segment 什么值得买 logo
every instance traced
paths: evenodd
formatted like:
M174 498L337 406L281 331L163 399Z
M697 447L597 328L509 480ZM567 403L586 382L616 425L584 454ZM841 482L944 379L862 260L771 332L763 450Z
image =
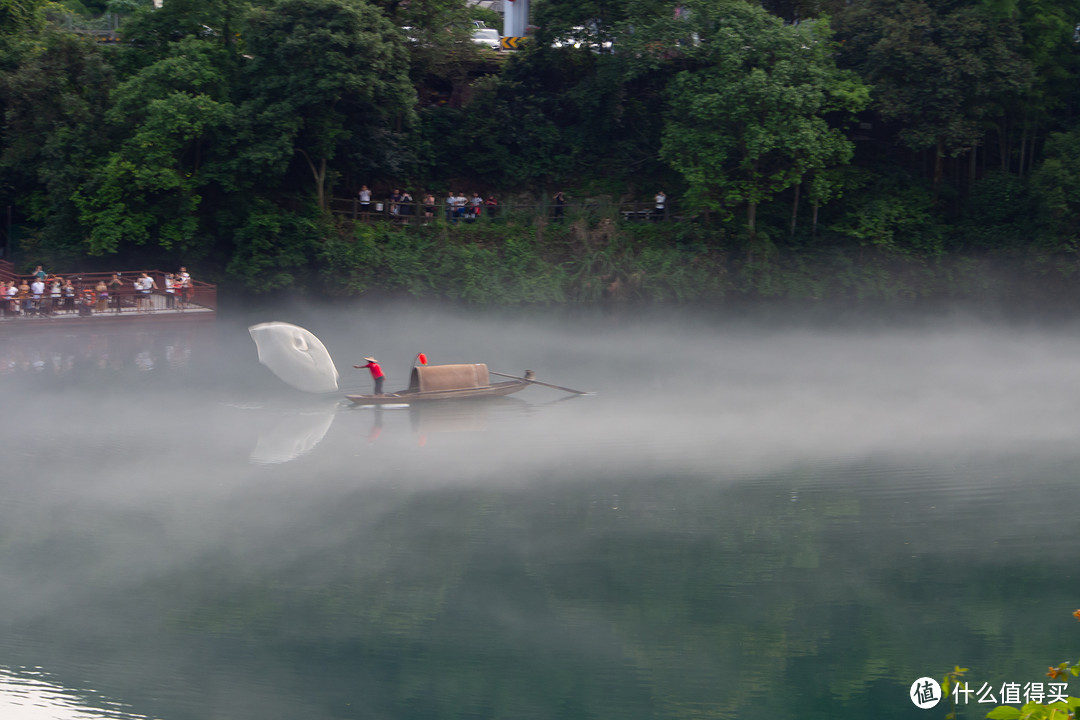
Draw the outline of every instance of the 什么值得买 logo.
M938 682L930 677L923 677L918 679L911 685L910 692L910 697L913 703L918 707L922 709L929 709L934 707L939 703L942 698L941 688Z

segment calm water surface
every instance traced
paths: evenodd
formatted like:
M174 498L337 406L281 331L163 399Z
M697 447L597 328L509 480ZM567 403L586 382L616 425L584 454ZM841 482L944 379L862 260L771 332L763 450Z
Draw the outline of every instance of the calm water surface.
M223 319L207 327L106 332L0 332L3 456L0 502L0 718L222 720L385 718L943 718L948 709L918 710L907 697L913 680L963 665L976 685L1046 681L1045 666L1080 656L1075 528L1080 504L1080 333L1075 323L987 322L959 316L866 322L688 318L675 315L576 317L393 308L295 309L268 316ZM375 410L291 390L259 364L245 325L273 318L296 322L322 337L343 375L343 389L367 391L370 381L350 366L365 354L380 357L391 389L404 385L412 357L424 350L434 362L485 362L502 373L536 369L539 379L599 393L577 398L539 387L495 403ZM960 717L983 717L992 706L972 699Z

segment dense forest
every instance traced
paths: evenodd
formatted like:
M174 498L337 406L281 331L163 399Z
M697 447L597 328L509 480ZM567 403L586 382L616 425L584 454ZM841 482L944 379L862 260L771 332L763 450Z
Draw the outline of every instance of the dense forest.
M616 297L682 299L751 296L890 298L999 292L998 281L1071 295L1080 260L1080 0L534 0L531 36L520 50L498 53L470 41L475 20L499 28L498 15L457 0L167 0L157 10L149 0L0 0L0 207L7 208L8 245L18 270L39 263L67 270L191 266L201 277L258 292L281 291L352 295L383 291L491 302L558 302ZM385 198L395 186L442 198L451 190L497 196L501 203L539 209L475 223L357 224L329 212L332 198L353 198L362 184ZM668 194L669 223L623 223L619 202L649 202L659 189ZM571 199L565 223L554 222L544 206L557 189ZM99 18L120 19L112 43L86 32Z

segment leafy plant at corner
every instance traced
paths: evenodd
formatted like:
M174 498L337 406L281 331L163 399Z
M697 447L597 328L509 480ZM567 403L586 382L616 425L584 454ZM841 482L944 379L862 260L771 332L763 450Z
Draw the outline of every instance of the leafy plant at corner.
M956 720L956 696L951 692L953 687L961 682L963 677L970 670L967 668L961 668L955 665L953 670L945 675L940 684L942 693L946 697L950 697L951 710L946 716L946 720Z
M1031 701L1020 707L1001 705L988 712L986 717L995 720L1075 720L1080 714L1080 698L1069 696L1062 700L1046 703ZM953 672L947 673L941 684L943 694L952 698L952 711L946 716L947 720L956 720L956 695L952 690L967 670L956 667ZM1076 662L1063 662L1056 666L1050 666L1046 674L1051 680L1067 679L1070 675L1074 677L1080 676L1080 659ZM1080 608L1072 614L1076 619L1080 621Z

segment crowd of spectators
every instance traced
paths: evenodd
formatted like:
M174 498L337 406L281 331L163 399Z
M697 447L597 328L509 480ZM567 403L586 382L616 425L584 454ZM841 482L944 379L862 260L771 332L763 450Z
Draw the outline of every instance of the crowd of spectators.
M498 204L494 196L490 196L485 199L474 191L469 198L460 192L450 191L442 202L438 201L432 192L425 193L418 203L409 191L395 188L385 201L374 201L371 190L365 185L358 191L357 198L361 214L365 215L387 213L393 218L408 224L410 217L433 218L437 215L441 203L447 221L454 222L460 220L471 222L486 214L490 219L496 216Z
M463 192L451 190L441 202L429 191L418 202L409 191L396 188L383 200L377 200L368 186L362 185L357 194L357 204L361 217L366 218L388 215L392 219L407 224L412 217L432 218L436 216L441 205L447 221L453 223L460 221L471 222L484 217L491 219L498 217L500 205L494 196L483 197L478 191L467 196ZM625 202L621 210L623 217L629 220L647 220L655 222L669 218L666 193L661 190L656 193L651 203L633 203L627 210ZM563 192L559 191L552 196L548 209L549 217L556 223L561 222L569 203Z
M24 276L11 281L0 280L0 319L53 317L59 315L89 315L109 312L120 313L126 308L133 308L140 313L151 313L163 305L164 309L184 311L191 305L194 289L191 277L184 266L177 273L163 273L161 286L148 272L139 273L134 280L124 279L121 272L113 273L107 281L102 276L87 281L83 276L65 277L47 272L39 264L30 276ZM162 296L164 301L155 301Z

